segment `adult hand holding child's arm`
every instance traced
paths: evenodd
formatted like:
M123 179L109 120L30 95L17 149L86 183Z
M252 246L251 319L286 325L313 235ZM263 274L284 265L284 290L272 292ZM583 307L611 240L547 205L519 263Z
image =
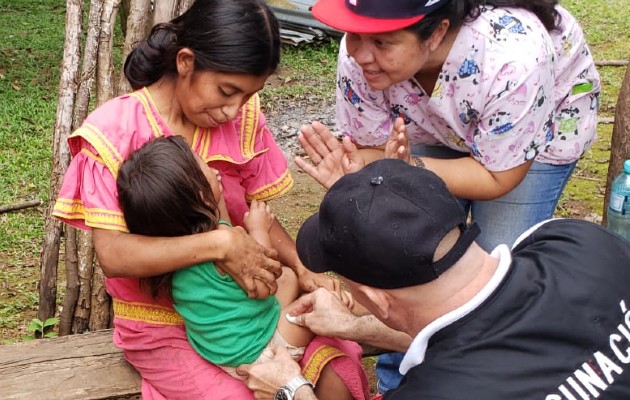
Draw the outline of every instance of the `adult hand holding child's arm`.
M335 337L354 341L385 349L400 351L406 351L412 339L408 334L391 329L371 314L355 315L340 299L337 295L324 289L319 289L314 292L301 297L294 303L294 307L289 316L291 322L307 327L317 335ZM352 309L364 308L356 306Z

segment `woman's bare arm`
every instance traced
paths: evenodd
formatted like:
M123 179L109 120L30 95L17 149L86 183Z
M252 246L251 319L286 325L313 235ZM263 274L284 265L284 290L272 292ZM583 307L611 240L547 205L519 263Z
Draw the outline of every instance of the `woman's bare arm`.
M264 281L271 293L275 293L277 287L274 279L281 274L281 265L276 259L276 252L260 245L241 228L237 227L230 229L213 231L192 235L172 238L160 237L150 237L94 228L93 240L99 263L107 277L144 277L158 275L206 261L213 261L230 275L250 296L259 298L266 297L270 293L260 293L254 282L254 278Z

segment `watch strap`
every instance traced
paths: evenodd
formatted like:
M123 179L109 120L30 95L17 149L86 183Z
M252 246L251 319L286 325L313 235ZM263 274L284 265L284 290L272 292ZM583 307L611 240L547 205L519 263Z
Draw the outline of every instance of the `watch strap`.
M307 385L314 389L314 384L307 379L303 375L298 375L292 379L279 390L284 390L288 395L288 400L293 400L295 394L298 389L305 385Z

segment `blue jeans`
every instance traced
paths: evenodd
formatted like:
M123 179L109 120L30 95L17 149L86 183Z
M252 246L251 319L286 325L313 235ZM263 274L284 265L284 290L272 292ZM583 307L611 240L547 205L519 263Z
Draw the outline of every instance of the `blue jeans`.
M475 241L488 252L492 251L498 244L506 244L510 247L520 234L537 223L552 217L561 194L575 167L577 162L564 165L553 165L534 162L523 181L515 188L507 194L497 199L489 201L480 201L460 199L461 203L470 214L472 220L480 226L481 233ZM377 388L381 394L398 386L403 376L397 371L403 355L399 353L388 353L379 356L376 366L376 374L378 378ZM433 146L418 146L413 148L413 153L422 156L441 158L450 158L467 157L468 153L462 153L441 147Z
M463 201L472 218L480 227L481 233L476 241L481 247L490 252L499 244L506 244L511 247L520 234L539 222L552 218L562 192L574 169L577 162L564 165L553 165L534 162L522 182L514 189L502 197L489 201Z

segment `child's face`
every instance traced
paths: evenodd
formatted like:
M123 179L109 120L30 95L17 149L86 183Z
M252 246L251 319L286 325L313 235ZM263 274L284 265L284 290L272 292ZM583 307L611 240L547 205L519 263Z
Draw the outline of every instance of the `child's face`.
M221 194L221 190L220 177L219 172L209 167L199 156L195 154L195 157L199 166L204 174L212 189L214 198L219 199Z

